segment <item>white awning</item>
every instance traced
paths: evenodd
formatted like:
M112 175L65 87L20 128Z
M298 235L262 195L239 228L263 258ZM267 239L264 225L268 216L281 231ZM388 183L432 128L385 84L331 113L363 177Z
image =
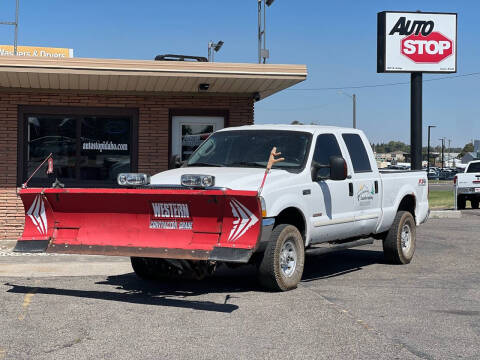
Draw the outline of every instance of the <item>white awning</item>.
M307 70L305 65L285 65L172 61L132 60L77 58L63 59L13 57L0 57L0 88L7 88L96 91L142 93L159 93L163 92L186 93L205 93L251 95L258 93L263 98L292 86L306 79ZM210 85L207 91L201 91L198 86L203 83Z

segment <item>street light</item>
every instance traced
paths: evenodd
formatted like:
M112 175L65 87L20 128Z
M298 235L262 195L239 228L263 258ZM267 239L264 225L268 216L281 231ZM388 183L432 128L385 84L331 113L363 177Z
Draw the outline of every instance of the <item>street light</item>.
M428 137L427 154L427 176L428 176L430 168L430 132L431 128L436 128L436 126L429 125L428 128Z
M262 63L262 58L265 65L266 59L269 58L269 51L266 47L266 6L271 6L275 0L257 0L258 8L258 64ZM262 1L263 3L263 30L262 27ZM263 38L263 49L262 46L262 36Z
M209 41L208 46L208 60L209 62L213 62L214 60L214 52L216 52L218 52L221 48L223 46L224 42L220 40L219 42L215 43L213 41ZM212 48L214 51L213 53Z
M352 94L352 95L346 93L342 91L339 91L338 93L346 96L352 99L353 111L353 128L356 128L356 94Z

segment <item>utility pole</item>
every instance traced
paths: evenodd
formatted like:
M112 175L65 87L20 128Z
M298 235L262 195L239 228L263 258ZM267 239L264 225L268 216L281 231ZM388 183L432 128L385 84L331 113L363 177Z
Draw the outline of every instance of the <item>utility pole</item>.
M342 91L338 91L338 93L346 96L352 99L352 117L353 119L352 124L353 128L357 128L356 115L356 94L353 94L351 95Z
M353 105L353 128L356 128L356 94L354 94L352 95Z
M427 174L429 174L430 166L430 132L431 128L435 128L436 126L429 125L428 128L428 138L427 155Z
M445 142L445 138L440 138L442 139L438 139L442 141L442 145L441 149L442 155L441 154L442 167L442 171L444 168L444 152Z
M450 162L451 158L451 139L448 139L448 150L447 155L448 153L447 160L447 165Z
M0 25L12 25L15 27L14 32L14 54L16 57L17 53L18 33L18 25L19 5L19 0L16 0L16 7L15 18L15 22L7 21L0 22Z

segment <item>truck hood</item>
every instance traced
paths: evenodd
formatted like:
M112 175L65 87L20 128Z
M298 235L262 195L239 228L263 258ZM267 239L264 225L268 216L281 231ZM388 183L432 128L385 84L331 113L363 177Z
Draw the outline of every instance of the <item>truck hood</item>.
M162 172L151 177L151 185L181 185L181 175L188 174L194 174L211 175L215 177L215 187L223 187L235 190L247 190L256 191L261 184L265 171L263 168L246 168L224 167L183 167ZM273 186L281 180L285 180L286 177L298 175L284 170L274 169L268 174L265 188Z

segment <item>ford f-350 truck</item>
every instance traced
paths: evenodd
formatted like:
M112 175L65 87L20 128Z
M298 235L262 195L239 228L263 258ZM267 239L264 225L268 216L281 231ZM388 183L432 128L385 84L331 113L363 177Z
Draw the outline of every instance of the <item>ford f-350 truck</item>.
M457 209L465 209L466 205L466 201L469 200L473 209L478 209L480 201L480 160L469 162L463 173L459 173L455 175L454 180L454 184L456 197Z
M191 274L201 277L212 272L217 264L253 263L257 266L259 282L269 289L284 291L295 288L302 277L306 252L321 253L372 243L374 239L381 239L386 260L393 264L407 264L413 259L416 243L416 227L428 219L427 174L422 171L379 171L369 142L362 131L348 128L295 125L252 125L222 129L212 134L181 167L150 176L146 174L120 174L117 179L121 188L109 189L25 188L19 191L26 211L24 233L17 243L16 250L130 256L134 271L142 278Z

